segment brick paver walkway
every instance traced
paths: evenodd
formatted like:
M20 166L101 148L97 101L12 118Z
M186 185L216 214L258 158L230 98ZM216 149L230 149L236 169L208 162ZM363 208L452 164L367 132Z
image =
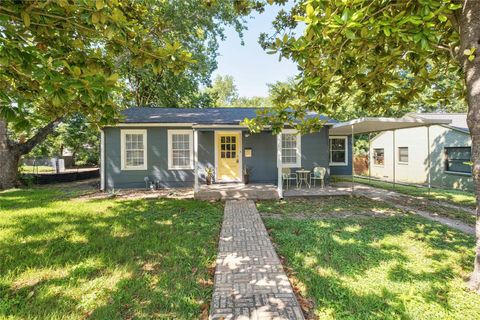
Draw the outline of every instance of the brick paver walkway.
M212 303L210 310L210 319L304 319L300 308L288 279L282 268L281 263L268 236L267 232L253 201L249 200L226 201L223 224L219 244L219 250L215 275L215 282Z

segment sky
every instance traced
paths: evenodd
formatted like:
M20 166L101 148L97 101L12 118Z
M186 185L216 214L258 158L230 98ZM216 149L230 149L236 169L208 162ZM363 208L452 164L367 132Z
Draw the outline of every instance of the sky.
M283 59L279 62L278 55L269 55L262 49L258 43L259 35L263 32L271 33L273 30L271 24L281 7L267 5L264 12L260 14L257 13L246 19L246 25L248 29L244 31L244 44L242 47L240 38L233 28L226 28L226 40L220 43L219 49L218 68L213 74L212 79L219 75L229 75L233 76L239 95L247 97L260 96L268 96L268 89L267 84L279 81L285 81L297 73L297 69L295 64L289 60Z

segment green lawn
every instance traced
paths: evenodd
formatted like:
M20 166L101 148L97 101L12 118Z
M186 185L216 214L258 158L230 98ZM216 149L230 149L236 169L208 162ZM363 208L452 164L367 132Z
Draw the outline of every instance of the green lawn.
M372 215L389 215L402 213L402 211L384 202L376 201L364 197L336 196L331 197L323 197L304 199L301 198L293 200L269 201L261 201L257 202L257 207L260 212L272 214L280 214L286 216L295 216L302 215L307 217L312 216L322 217L345 213L363 214Z
M315 302L315 313L322 319L480 319L480 296L465 289L464 280L472 269L474 253L474 238L414 215L398 214L382 217L351 217L315 219L292 219L290 214L279 213L276 219L271 214L276 211L273 205L259 204L259 211L270 211L270 217L263 219L277 247L278 253L285 258L287 269L291 271L291 278L305 296ZM292 200L282 207L297 208L301 205L308 212L318 212L319 202L307 204ZM344 200L338 201L343 208Z
M431 189L430 193L428 192L428 188L396 184L395 189L393 187L392 183L375 180L371 179L355 177L355 182L361 183L388 190L394 190L397 192L409 195L423 197L427 199L446 202L458 205L463 205L475 208L476 205L475 194L472 192L434 188Z
M222 217L222 205L190 200L85 200L74 199L77 192L51 188L38 188L0 192L0 318L17 319L131 319L135 318L186 319L199 318L205 306L209 304L212 288L212 276L209 270L215 260Z

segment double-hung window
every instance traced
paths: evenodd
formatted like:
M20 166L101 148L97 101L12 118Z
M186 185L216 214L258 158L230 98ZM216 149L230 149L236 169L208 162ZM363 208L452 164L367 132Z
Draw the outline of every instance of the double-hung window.
M169 170L190 169L194 169L193 162L193 130L168 130L168 166Z
M472 170L471 161L471 147L444 147L445 155L445 171L452 172L467 174L471 174Z
M122 170L147 170L147 130L121 130L121 166Z
M283 167L301 167L301 135L295 130L290 129L282 130L281 137L281 162Z
M330 165L335 166L344 166L348 165L348 153L347 149L348 143L348 137L335 137L333 136L329 138L329 157Z
M398 159L399 163L403 163L404 164L408 163L409 154L408 151L408 147L399 147L398 150Z

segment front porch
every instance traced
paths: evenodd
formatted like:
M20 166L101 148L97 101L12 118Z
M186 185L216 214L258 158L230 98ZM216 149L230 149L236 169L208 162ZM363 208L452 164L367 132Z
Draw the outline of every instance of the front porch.
M277 186L273 184L266 184L254 183L250 184L238 183L216 183L211 185L201 185L198 190L194 195L195 198L201 200L230 200L237 199L260 200L276 200L280 199ZM351 194L351 188L344 186L326 186L323 188L319 187L305 188L292 188L283 190L283 197L311 197L334 196L348 195Z

